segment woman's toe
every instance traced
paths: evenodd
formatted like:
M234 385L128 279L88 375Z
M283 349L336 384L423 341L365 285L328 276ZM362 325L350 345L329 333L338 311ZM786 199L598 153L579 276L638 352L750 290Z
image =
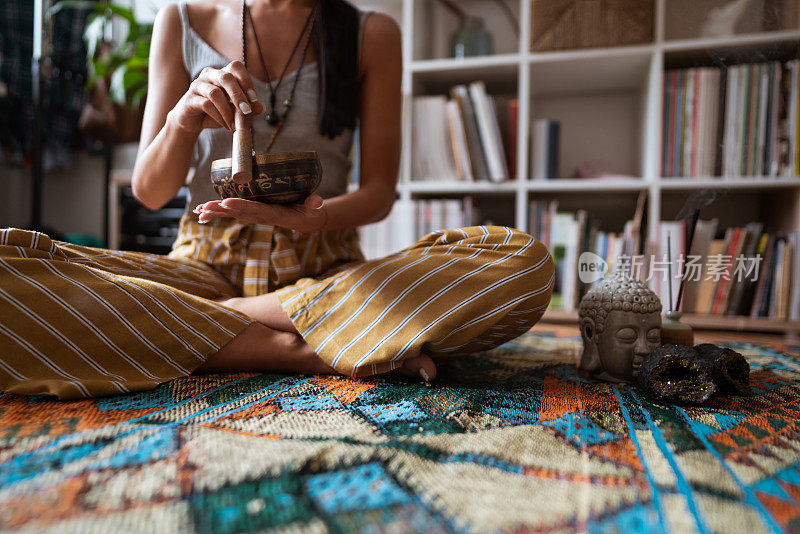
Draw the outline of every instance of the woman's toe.
M436 366L432 359L425 353L421 353L417 356L406 360L400 370L401 373L405 375L415 375L420 377L427 382L432 381L436 375Z

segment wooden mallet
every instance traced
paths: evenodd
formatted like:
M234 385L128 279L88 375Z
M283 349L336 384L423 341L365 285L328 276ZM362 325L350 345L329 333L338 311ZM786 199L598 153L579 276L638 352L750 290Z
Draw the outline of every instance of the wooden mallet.
M237 109L235 115L235 129L233 136L231 163L232 180L236 183L241 184L249 183L252 178L253 140L251 120L249 116Z

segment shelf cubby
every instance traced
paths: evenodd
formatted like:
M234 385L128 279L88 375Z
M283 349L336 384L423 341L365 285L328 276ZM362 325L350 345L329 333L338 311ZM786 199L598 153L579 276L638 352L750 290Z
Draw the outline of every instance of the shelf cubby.
M671 0L665 2L662 9L663 19L663 35L666 40L692 40L714 35L727 26L733 31L725 37L731 38L748 36L752 34L777 33L783 30L798 29L798 6L796 2L776 2L769 0L752 0L746 3L736 17L734 24L726 24L719 15L725 6L729 9L737 9L727 0ZM714 19L718 22L712 25Z
M599 195L583 190L575 190L571 191L551 192L530 192L529 201L541 201L558 200L558 211L562 211L574 213L579 210L585 210L587 214L587 222L596 224L599 231L621 233L626 222L634 217L636 206L636 202L640 192L636 190L618 191L612 194Z
M458 17L439 2L432 0L415 0L411 6L414 22L413 49L413 60L439 59L449 57L451 35L457 30L459 23ZM492 36L494 54L501 55L517 52L519 27L513 28L508 18L501 15L496 3L479 0L459 0L455 3L467 16L478 17L484 20L486 29ZM517 21L520 21L520 2L508 2L507 5L511 10Z
M454 16L434 0L355 0L366 7L381 4L401 22L404 38L404 148L398 192L401 199L461 198L470 194L487 205L500 222L528 231L529 201L557 197L562 210L585 209L604 231L618 232L634 212L639 194L647 194L642 239L656 239L659 221L674 218L690 195L702 190L727 193L702 211L701 218L719 217L721 231L728 226L743 226L754 220L763 220L772 231L800 229L800 177L733 177L661 178L663 73L665 68L682 68L800 57L800 9L762 28L745 19L730 35L702 36L701 25L691 23L723 4L724 0L655 0L654 41L648 44L540 52L530 51L531 0L507 0L519 22L518 36L494 2L486 0L466 0L457 4L469 13L483 17L496 42L493 55L456 59L448 57L449 40L458 23ZM412 180L410 108L414 96L446 94L453 85L483 79L490 93L502 99L517 98L519 102L517 137L517 179L503 183L423 181ZM562 121L560 179L532 180L532 126L539 117ZM800 332L800 321L743 320L739 318L694 316L686 322L702 327ZM631 178L569 178L582 163L594 163L609 173L627 175ZM765 0L751 0L751 8L762 13ZM575 314L560 314L574 323ZM560 312L550 311L546 316L558 318Z

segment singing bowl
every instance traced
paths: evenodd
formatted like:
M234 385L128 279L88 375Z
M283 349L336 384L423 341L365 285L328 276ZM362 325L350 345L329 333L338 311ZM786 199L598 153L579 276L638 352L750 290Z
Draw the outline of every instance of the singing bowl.
M215 189L222 199L231 198L239 198L266 203L278 203L282 204L301 203L319 186L322 176L322 168L317 153L313 151L253 155L252 161L253 170L251 181L240 184L232 180L232 162L230 158L212 161L211 179Z

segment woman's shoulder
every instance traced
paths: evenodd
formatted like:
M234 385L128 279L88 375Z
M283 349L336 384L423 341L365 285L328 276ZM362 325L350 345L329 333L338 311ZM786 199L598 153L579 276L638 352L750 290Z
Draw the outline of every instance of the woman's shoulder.
M371 11L363 22L363 27L361 31L361 75L373 65L380 65L385 62L398 64L401 60L401 43L402 39L400 27L392 16L376 11Z
M363 27L361 30L362 50L365 52L371 49L380 50L385 48L392 49L400 45L402 39L400 27L393 17L377 11L366 12L367 15L363 22Z
M393 17L379 11L363 11L359 10L364 25L363 30L363 39L370 39L370 41L383 40L395 40L401 38L401 32L400 27Z
M240 16L240 3L236 6L231 2L202 0L200 1L184 2L188 22L193 29L201 34L207 33L215 23L222 21L229 17L234 17L238 20Z

